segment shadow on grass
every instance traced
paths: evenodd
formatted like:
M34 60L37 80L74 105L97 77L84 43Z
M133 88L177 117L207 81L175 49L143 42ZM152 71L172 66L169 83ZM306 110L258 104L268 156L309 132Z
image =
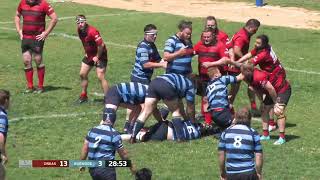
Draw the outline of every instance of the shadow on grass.
M297 126L297 124L287 123L286 124L286 128L295 127Z
M301 136L291 135L285 135L285 139L287 143L288 142L295 139L299 139L300 137ZM271 135L270 138L273 139L277 139L280 137L277 135Z
M62 86L54 86L48 85L50 86L46 86L44 87L45 91L46 92L58 90L71 90L71 88Z

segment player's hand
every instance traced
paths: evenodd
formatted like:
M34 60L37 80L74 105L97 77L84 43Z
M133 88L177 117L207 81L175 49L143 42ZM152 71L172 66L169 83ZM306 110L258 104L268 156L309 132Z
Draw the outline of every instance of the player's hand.
M225 173L221 173L220 176L220 180L226 180L227 178L226 179L226 174Z
M134 164L131 164L130 169L130 170L133 176L134 175L136 174L136 168Z
M23 40L23 37L22 30L19 30L18 33L20 37L20 40Z
M8 157L6 155L2 154L1 155L2 164L4 165L8 163Z
M262 174L257 173L258 178L259 180L263 180L263 178Z
M79 170L80 172L84 172L85 171L85 167L80 167Z
M48 35L45 31L40 34L36 36L36 40L40 41L44 41L47 37Z
M210 62L206 62L202 63L202 66L206 68L210 67L211 62L210 64Z
M166 69L167 67L168 62L166 61L160 61L160 65L161 63L162 68Z
M94 64L98 65L99 63L99 58L96 56L94 56L92 60L94 61Z

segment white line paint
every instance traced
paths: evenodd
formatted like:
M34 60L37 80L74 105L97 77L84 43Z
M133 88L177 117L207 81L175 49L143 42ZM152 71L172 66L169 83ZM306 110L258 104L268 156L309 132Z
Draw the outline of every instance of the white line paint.
M289 71L301 73L307 74L320 75L320 72L312 71L302 70L294 69L287 67L284 68L288 71ZM64 33L51 33L50 36L58 36L63 37L80 41L80 40L77 36L71 35ZM132 45L125 45L112 42L108 41L106 44L108 45L115 46L119 47L128 48L136 49L136 46ZM0 27L0 29L13 31L17 31L14 28ZM159 52L163 52L162 48Z
M103 112L84 112L80 113L76 113L62 114L54 114L38 116L30 116L20 117L9 119L9 122L17 122L23 120L40 119L46 119L59 118L74 117L90 115L100 114Z

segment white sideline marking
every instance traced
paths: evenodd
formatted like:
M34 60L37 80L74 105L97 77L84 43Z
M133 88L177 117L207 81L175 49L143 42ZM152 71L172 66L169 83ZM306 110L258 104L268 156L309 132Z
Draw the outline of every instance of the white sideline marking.
M133 12L131 13L118 13L104 14L90 15L86 15L86 17L101 17L116 16L134 15L139 14L143 14L147 12ZM64 20L73 19L74 21L75 17L76 16L66 16L64 17L58 17L58 19L59 21ZM14 24L14 21L3 21L5 22L0 22L0 24ZM50 19L45 20L48 21L50 21Z
M287 67L284 68L288 71L289 71L301 73L308 74L320 75L320 72L312 71L302 70L294 69ZM69 35L65 33L51 33L50 36L59 36L63 37L80 41L80 40L77 36L71 35ZM136 49L136 46L130 45L125 45L112 42L109 41L105 43L108 45L115 46L119 47L130 48ZM17 30L13 28L1 27L0 28L0 29L14 31L16 31ZM160 52L164 52L163 51L162 49L158 51L160 51Z
M100 114L103 112L85 112L81 113L77 113L61 114L53 114L49 115L35 116L30 116L20 117L9 119L9 122L17 122L22 120L35 119L47 119L56 118L73 117L82 116L96 114Z

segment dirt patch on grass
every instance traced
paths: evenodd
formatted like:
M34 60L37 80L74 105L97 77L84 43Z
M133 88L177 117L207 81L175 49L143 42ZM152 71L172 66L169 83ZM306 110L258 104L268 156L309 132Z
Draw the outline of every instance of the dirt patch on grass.
M250 18L256 18L260 20L263 25L269 25L295 28L316 29L320 30L320 12L316 11L312 11L301 8L288 7L270 6L256 7L255 5L242 2L219 2L207 0L131 0L72 0L75 2L85 4L89 4L106 7L149 12L160 12L191 17L205 17L209 15L214 15L216 18L230 21L241 22L245 22Z

